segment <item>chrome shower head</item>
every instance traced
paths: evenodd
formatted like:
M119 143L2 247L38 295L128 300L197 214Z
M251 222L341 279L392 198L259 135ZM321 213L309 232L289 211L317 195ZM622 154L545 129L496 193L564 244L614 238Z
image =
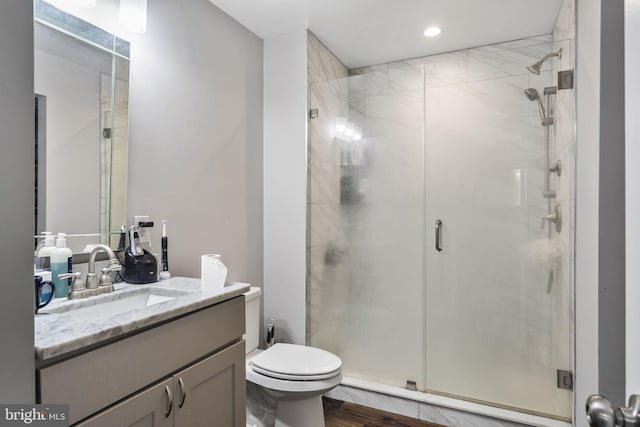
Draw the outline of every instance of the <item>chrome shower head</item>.
M529 88L524 90L524 92L527 98L531 101L537 101L538 103L541 119L544 122L546 118L545 110L542 104L539 93L535 88Z
M540 74L540 69L542 65L543 61L539 61L527 67L527 70L533 74L538 75Z
M536 75L539 75L540 73L541 68L544 62L548 59L554 57L558 57L560 60L562 56L562 48L560 48L557 52L545 55L542 59L535 63L527 67L528 71Z

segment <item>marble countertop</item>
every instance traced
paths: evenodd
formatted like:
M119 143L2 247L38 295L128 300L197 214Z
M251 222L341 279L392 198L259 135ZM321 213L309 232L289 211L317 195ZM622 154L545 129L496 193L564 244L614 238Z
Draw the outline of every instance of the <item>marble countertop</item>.
M44 360L59 356L115 337L177 317L196 310L222 302L240 295L249 290L249 283L227 283L223 289L203 288L199 279L178 277L146 285L132 285L124 283L115 284L116 290L112 293L71 301L64 299L55 300L35 315L35 354L37 360ZM90 308L83 311L90 314L84 318L74 316L74 310L98 305L103 302L115 299L123 299L145 293L172 295L173 298L145 307L104 318L91 318Z

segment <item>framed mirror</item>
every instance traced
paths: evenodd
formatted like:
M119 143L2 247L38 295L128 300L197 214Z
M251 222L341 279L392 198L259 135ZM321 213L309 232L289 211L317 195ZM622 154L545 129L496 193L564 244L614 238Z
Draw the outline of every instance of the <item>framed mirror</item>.
M36 175L34 195L35 232L36 237L45 231L67 233L67 245L75 253L81 253L88 243L104 243L117 250L120 227L125 224L128 151L129 43L95 26L64 12L41 0L34 2L34 69L35 87L34 106L35 128L35 171Z

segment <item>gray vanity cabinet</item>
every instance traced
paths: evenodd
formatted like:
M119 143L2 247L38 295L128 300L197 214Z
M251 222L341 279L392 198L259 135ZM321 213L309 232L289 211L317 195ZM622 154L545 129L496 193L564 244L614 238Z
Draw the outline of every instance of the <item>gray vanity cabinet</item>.
M87 427L143 426L182 427L245 427L245 343L242 337L245 327L243 295L199 310L92 350L38 368L38 403L68 403L70 407L70 420L72 425Z
M214 356L208 358L188 368L174 376L174 426L179 427L199 426L224 427L245 427L246 402L245 397L245 361L244 342L235 345Z
M79 427L106 427L111 426L134 427L195 427L199 426L224 427L244 427L245 401L244 343L240 342L185 369L171 378L141 392L77 425Z
M174 426L172 407L172 403L169 393L173 386L173 380L169 379L157 385L151 387L85 421L78 424L76 426L89 427L105 427L109 426L132 427L170 427Z

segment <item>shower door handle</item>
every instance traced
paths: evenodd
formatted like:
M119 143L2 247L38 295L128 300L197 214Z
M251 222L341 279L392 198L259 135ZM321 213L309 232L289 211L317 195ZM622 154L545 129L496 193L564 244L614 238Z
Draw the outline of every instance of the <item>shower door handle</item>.
M442 247L442 221L439 219L435 221L435 249L440 252L443 248Z

